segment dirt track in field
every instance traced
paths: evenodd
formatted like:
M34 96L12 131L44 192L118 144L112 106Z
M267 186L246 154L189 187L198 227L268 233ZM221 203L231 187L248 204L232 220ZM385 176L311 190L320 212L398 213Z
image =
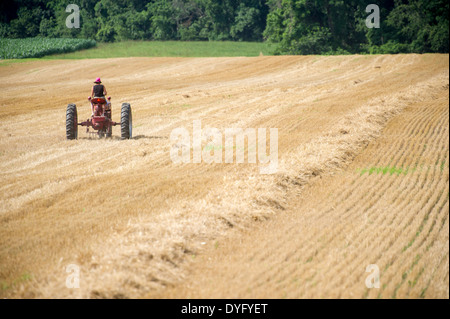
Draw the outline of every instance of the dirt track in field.
M127 297L188 298L304 298L396 298L448 298L449 268L448 180L449 150L449 68L448 55L217 58L203 59L150 59L144 58L74 61L42 61L0 66L0 297L119 298ZM203 128L279 128L279 165L277 175L261 175L257 164L173 164L170 157L172 129L183 127L191 132L194 120L201 120ZM87 100L92 80L101 75L113 100L113 119L119 121L120 104L128 101L133 107L135 140L121 141L116 127L112 141L91 138L81 130L79 141L65 141L65 109L68 103L77 103L80 120L90 116ZM366 267L375 263L380 269L380 289L368 289ZM76 264L80 270L80 289L68 289L66 266Z

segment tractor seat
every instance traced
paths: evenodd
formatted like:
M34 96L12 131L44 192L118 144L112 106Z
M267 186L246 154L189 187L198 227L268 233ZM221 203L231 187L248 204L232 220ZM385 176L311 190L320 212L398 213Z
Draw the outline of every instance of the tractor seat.
M95 104L107 104L107 101L105 97L95 97L92 99L92 103Z

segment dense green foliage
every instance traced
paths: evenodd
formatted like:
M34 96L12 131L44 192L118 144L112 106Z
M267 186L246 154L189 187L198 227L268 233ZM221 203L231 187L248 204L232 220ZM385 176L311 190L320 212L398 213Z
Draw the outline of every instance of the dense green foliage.
M14 39L8 39L0 38L0 59L10 59L33 58L44 57L42 56L60 53L67 53L89 48L93 47L97 44L94 40L74 39L67 39L36 38Z
M449 52L449 0L261 0L154 0L150 1L134 0L10 0L0 2L0 37L14 38L37 37L53 37L88 38L103 42L113 42L127 40L155 40L210 41L267 41L277 44L275 54L387 53L430 52ZM377 4L381 10L381 27L372 29L366 27L366 6L373 3ZM75 3L80 7L81 27L70 29L66 27L66 20L70 13L65 12L69 3Z
M336 53L370 53L449 52L449 22L448 18L449 6L449 0L411 0L407 1L395 0L322 0L269 0L270 12L267 21L267 27L264 34L268 40L279 44L278 53L305 54ZM381 28L367 28L365 19L370 15L366 11L366 7L373 3L379 4Z

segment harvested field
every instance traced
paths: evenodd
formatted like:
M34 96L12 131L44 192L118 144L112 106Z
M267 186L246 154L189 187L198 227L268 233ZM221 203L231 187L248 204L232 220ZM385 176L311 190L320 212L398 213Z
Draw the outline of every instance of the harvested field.
M419 298L448 298L449 274L449 195L449 70L448 55L399 55L389 56L216 58L143 58L73 61L40 61L0 66L0 297L121 298ZM257 164L172 164L170 134L175 128L184 127L191 132L194 120L201 120L204 128L279 128L279 168L275 175L261 175ZM90 82L101 74L113 99L113 120L120 121L119 106L128 101L133 107L135 140L121 142L117 128L111 140L97 140L80 131L79 141L65 141L65 107L72 102L78 105L81 120L91 115L85 99L90 94ZM68 289L66 267L72 263L80 267L80 289ZM368 289L366 267L373 264L380 268L380 289Z

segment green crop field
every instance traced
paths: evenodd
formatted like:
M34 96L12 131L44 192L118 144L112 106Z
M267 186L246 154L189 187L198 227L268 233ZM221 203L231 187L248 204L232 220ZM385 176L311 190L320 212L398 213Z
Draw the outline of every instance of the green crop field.
M3 61L0 65L5 65L22 61L28 61L33 58L54 59L84 59L107 58L138 57L253 57L263 55L268 56L273 54L273 45L268 43L254 42L194 42L172 41L128 41L113 43L97 43L91 40L73 39L61 39L29 38L27 39L0 39L0 60L10 59L7 61Z
M163 41L126 41L114 43L103 43L99 44L93 49L79 51L67 54L57 54L48 58L67 59L81 59L104 58L137 57L237 57L241 56L246 57L252 57L262 55L272 55L273 49L273 45L267 43L255 42L217 42L213 41L209 42Z
M0 59L12 59L35 58L39 58L48 55L66 53L91 48L96 46L96 42L92 40L79 39L47 38L37 38L15 39L10 39L0 38Z

